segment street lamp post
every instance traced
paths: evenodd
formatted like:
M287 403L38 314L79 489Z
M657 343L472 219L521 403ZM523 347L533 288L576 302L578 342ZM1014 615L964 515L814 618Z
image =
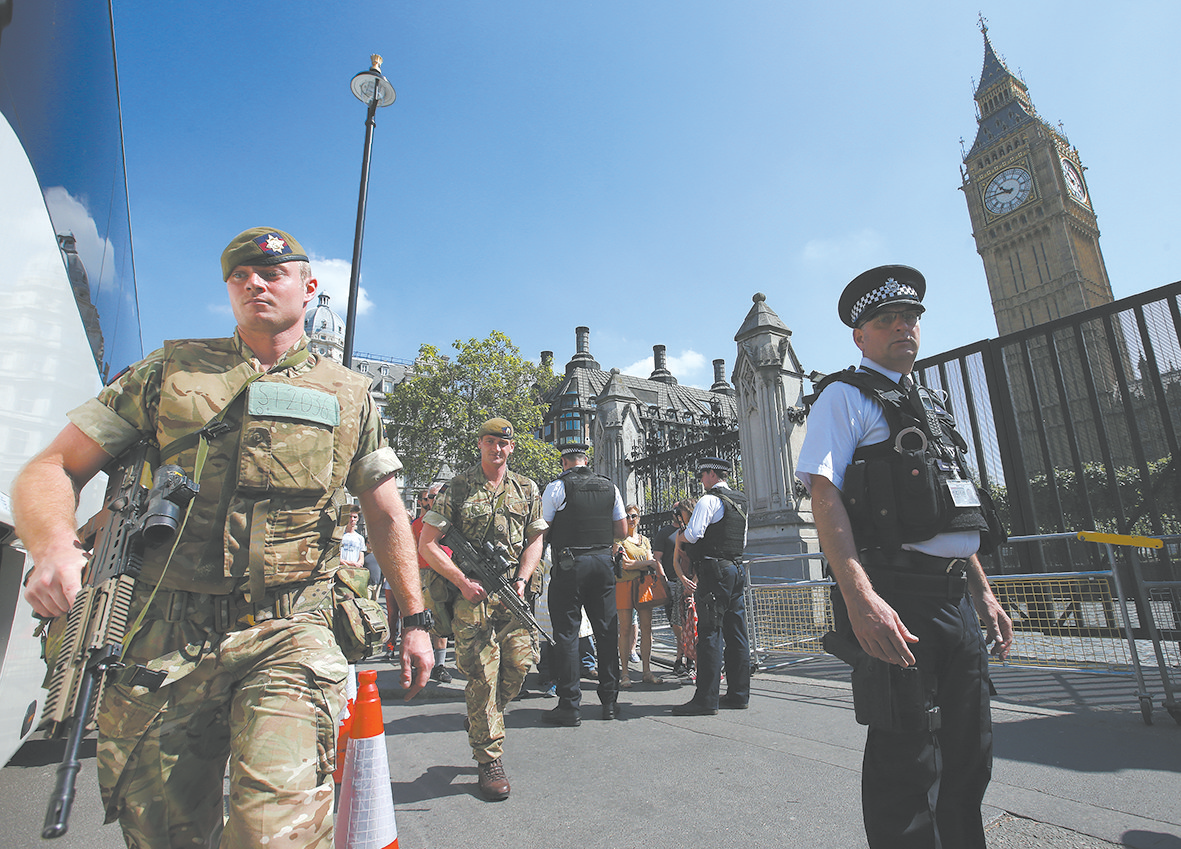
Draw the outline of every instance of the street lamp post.
M381 55L373 54L371 58L371 68L355 75L351 82L351 90L358 100L368 105L355 235L351 269L343 358L345 368L351 368L362 249L367 198L370 157L376 109L392 104L395 99L395 92L390 82L380 73L382 61Z

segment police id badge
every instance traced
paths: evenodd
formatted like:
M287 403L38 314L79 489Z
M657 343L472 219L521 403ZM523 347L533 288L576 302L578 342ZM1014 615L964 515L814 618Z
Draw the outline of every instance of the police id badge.
M977 507L981 506L979 495L973 482L969 480L952 479L945 482L951 496L953 504L958 508Z

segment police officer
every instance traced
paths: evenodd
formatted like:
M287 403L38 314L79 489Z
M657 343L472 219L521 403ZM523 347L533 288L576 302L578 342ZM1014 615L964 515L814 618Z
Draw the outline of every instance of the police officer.
M423 518L418 552L434 570L453 584L462 595L454 603L452 624L456 645L456 666L467 678L465 689L469 740L478 768L478 787L488 801L506 800L512 790L502 764L505 707L518 695L530 666L536 659L535 637L530 629L516 620L506 605L458 568L439 541L453 525L478 550L486 540L504 549L517 566L512 585L522 597L541 558L546 524L542 519L540 492L537 484L507 467L515 446L513 425L503 418L488 419L477 433L480 462L451 479Z
M125 371L97 396L69 414L70 424L22 470L13 490L17 529L36 564L25 593L38 614L54 617L68 611L79 588L85 556L75 532L76 492L104 466L143 439L157 444L165 462L179 464L200 487L176 545L147 549L127 621L144 616L122 658L168 674L158 690L109 681L98 714L98 773L108 819L119 818L129 846L217 845L222 825L223 774L229 761L228 817L219 844L224 848L279 844L328 846L332 843L334 721L344 704L345 657L337 642L346 632L332 626L336 605L367 603L364 571L338 571L346 488L359 498L375 553L409 620L403 647L403 685L411 696L425 685L431 666L429 638L417 618L423 609L410 531L395 480L401 463L385 442L380 417L363 378L312 352L303 331L304 312L317 287L303 249L292 236L273 228L254 228L237 235L222 254L221 266L237 328L232 338L173 341ZM199 475L197 453L207 454Z
M615 601L615 579L611 548L614 539L627 536L626 510L621 495L608 478L590 472L586 444L572 444L561 448L562 474L548 485L542 495L543 517L550 525L548 536L553 562L548 600L555 644L548 657L560 704L542 717L548 723L566 726L579 726L581 697L578 650L581 610L585 607L597 647L610 647L619 627ZM600 650L598 661L598 692L604 720L618 717L619 659L616 651Z
M686 577L682 580L686 591L693 593L698 614L697 679L695 695L688 703L672 708L673 715L689 716L717 715L719 707L740 710L747 709L750 695L750 661L745 612L745 572L738 560L746 545L748 502L744 494L729 487L727 481L731 468L729 461L715 457L705 457L698 462L698 474L706 492L698 501L684 530L677 532L682 545L688 544L697 577L695 581ZM719 697L723 655L723 642L727 693Z
M1002 536L986 496L970 481L962 460L966 447L951 418L932 393L916 385L910 376L919 348L919 322L926 283L915 268L892 265L872 269L854 278L839 298L839 313L863 354L860 368L831 375L821 382L814 396L796 475L809 487L820 542L837 585L832 595L836 629L831 646L853 665L854 698L858 721L869 725L863 767L863 814L870 847L985 847L980 806L991 771L988 659L979 624L982 619L995 655L1005 657L1012 639L1011 624L990 589L975 552Z

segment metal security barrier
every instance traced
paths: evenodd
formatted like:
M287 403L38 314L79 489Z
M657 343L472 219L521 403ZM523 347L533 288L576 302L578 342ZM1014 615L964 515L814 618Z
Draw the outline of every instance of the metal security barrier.
M1013 620L1015 636L1008 663L1017 666L1076 668L1136 676L1136 694L1145 724L1152 724L1153 698L1146 684L1145 667L1156 665L1164 695L1161 703L1177 723L1181 725L1181 707L1177 704L1170 670L1181 668L1181 631L1178 627L1178 592L1181 582L1144 580L1137 550L1161 549L1166 543L1160 538L1083 531L1075 533L1046 534L1010 537L1008 545L1073 540L1099 545L1110 569L1101 572L990 576L994 593ZM1117 546L1123 551L1134 579L1131 587L1126 587L1116 555Z
M817 552L788 555L751 556L747 559L745 596L749 639L751 644L753 670L773 670L805 662L825 653L820 640L833 626L830 596L832 581L826 580L771 582L751 574L772 564L817 560L825 562L824 554Z
M1161 705L1181 725L1181 707L1176 703L1173 676L1181 666L1181 582L1144 580L1137 551L1160 548L1168 540L1086 532L1012 537L1009 546L1070 539L1101 546L1111 569L1101 571L989 576L994 593L1014 622L1014 642L1005 666L1077 669L1102 673L1135 676L1141 712L1146 724L1152 724L1153 700L1146 683L1145 668L1156 667L1164 693ZM832 626L831 581L767 582L752 581L748 567L746 593L747 617L754 669L766 671L783 668L825 656L820 640ZM1115 553L1117 545L1124 553L1134 579L1127 589ZM819 558L819 554L789 555L789 558ZM747 566L754 567L765 559L755 557Z

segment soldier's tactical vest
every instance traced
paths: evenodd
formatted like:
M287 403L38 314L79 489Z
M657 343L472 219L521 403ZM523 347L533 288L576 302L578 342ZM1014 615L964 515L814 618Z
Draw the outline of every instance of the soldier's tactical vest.
M895 382L878 372L864 368L860 371L848 370L828 375L805 401L809 406L830 383L840 381L856 387L882 405L890 432L886 441L858 448L845 474L842 496L859 549L898 550L902 544L925 541L943 532L978 530L981 535L980 551L987 554L1006 538L987 492L978 488L967 473L963 459L968 447L949 412L923 386L916 389L923 408Z
M744 549L748 510L748 498L741 492L727 488L715 487L705 494L717 496L724 504L724 511L721 519L709 525L694 550L700 556L729 560L733 560L740 556Z
M322 358L290 377L286 372L258 377L242 392L242 388L257 372L239 355L233 339L176 340L165 343L157 415L157 438L162 448L201 429L227 406L224 432L210 440L196 499L176 552L161 584L162 588L220 594L242 586L249 572L261 569L267 587L302 581L335 570L343 528L338 524L338 512L345 499L343 487L359 445L361 416L368 394L368 380L330 360ZM143 579L155 584L168 556L167 550L146 552ZM188 441L186 448L166 462L178 463L192 478L198 450L196 441Z
M563 548L585 548L611 546L614 538L614 523L612 517L614 502L614 486L608 478L592 473L587 466L577 466L562 473L558 478L564 482L566 502L565 507L556 513L549 532L550 545L555 552Z

